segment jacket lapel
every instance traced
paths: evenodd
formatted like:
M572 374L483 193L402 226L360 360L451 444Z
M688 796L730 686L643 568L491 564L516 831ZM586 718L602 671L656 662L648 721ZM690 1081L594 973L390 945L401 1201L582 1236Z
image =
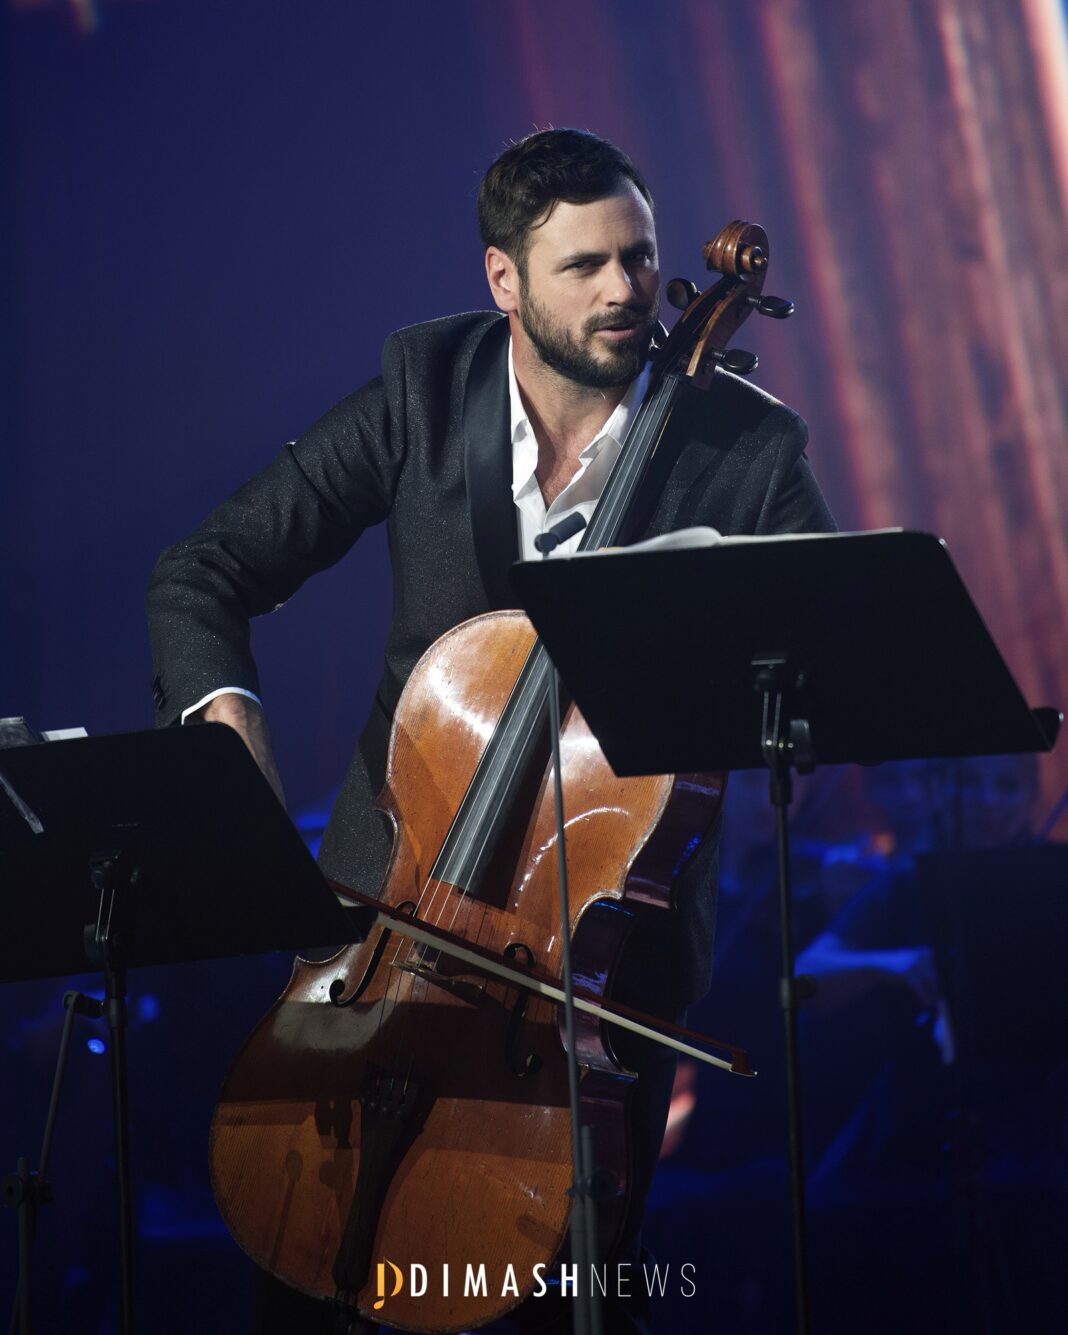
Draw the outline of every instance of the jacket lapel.
M515 599L508 582L508 568L518 557L518 523L512 492L512 462L509 425L510 420L507 367L508 321L504 317L489 327L474 354L464 395L463 418L466 488L479 571L490 609L514 607Z

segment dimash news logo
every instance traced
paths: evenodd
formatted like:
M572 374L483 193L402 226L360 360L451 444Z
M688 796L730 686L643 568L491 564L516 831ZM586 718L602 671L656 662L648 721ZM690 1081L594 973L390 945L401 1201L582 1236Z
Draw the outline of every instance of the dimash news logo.
M688 1298L696 1295L696 1266L691 1262L678 1266L622 1262L615 1265L590 1266L588 1292L626 1300L642 1291L649 1297L664 1296L670 1288ZM464 1297L521 1297L523 1292L514 1266L509 1263L495 1281L484 1264L467 1264L460 1270L453 1271L448 1263L443 1263L435 1274L437 1296L450 1297L450 1284L455 1284ZM382 1260L376 1266L376 1299L373 1310L382 1310L386 1302L406 1293L409 1298L423 1297L428 1293L431 1279L429 1268L419 1263L410 1263L406 1271L392 1261ZM532 1298L544 1297L551 1290L566 1298L579 1297L578 1264L562 1265L551 1270L545 1264L534 1265L529 1277L533 1284Z

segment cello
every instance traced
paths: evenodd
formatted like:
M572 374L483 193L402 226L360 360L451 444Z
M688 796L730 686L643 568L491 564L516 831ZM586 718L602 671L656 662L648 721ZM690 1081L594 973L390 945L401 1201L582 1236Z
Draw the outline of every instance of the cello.
M503 1316L536 1291L563 1247L571 1214L572 1152L566 1064L558 1006L524 986L524 972L558 978L561 964L555 868L556 832L548 741L549 660L524 615L494 611L451 630L433 644L412 671L396 709L379 807L392 819L396 835L380 899L391 911L363 941L318 964L298 958L287 990L244 1044L221 1090L209 1140L212 1182L223 1220L252 1259L291 1286L376 1321L415 1331L458 1332ZM575 970L587 994L605 995L638 907L653 914L670 911L675 872L718 825L723 776L615 777L576 708L570 707L560 736ZM586 551L619 544L637 530L658 472L658 446L681 395L709 387L718 368L747 373L757 359L725 346L752 309L781 319L791 304L762 294L769 247L762 228L735 221L704 248L706 263L722 276L704 293L678 279L667 287L669 299L684 312L655 354L650 386L580 546ZM592 1126L594 1158L611 1170L612 1187L597 1216L603 1255L618 1237L627 1200L626 1100L635 1077L616 1062L605 1018L586 1016L576 1035L583 1120ZM503 979L449 953L448 938L458 938L515 971ZM402 919L445 931L416 942L397 930Z

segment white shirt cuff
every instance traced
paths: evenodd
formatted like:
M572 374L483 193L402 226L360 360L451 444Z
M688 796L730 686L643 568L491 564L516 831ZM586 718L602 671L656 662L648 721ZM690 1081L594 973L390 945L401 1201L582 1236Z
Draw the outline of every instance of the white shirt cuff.
M196 703L182 712L180 721L183 725L189 716L202 708L213 699L224 694L236 694L244 696L254 701L262 706L262 702L257 695L245 689L233 686L224 686L208 693Z

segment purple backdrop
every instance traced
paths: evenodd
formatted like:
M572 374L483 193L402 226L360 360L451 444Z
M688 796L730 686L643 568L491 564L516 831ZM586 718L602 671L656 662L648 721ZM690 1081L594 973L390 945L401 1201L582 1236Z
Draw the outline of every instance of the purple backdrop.
M811 420L813 465L844 527L895 521L945 531L1034 703L1054 703L1068 681L1058 592L1068 579L1063 385L1066 164L1063 35L1049 28L1050 1L940 0L930 7L688 0L483 0L284 3L238 0L0 0L3 339L0 715L23 714L43 728L84 723L92 733L151 726L150 666L141 602L153 559L328 406L375 373L384 335L404 324L487 304L473 203L481 173L509 139L548 124L589 126L624 144L647 173L658 205L663 274L699 277L699 246L731 217L755 217L773 237L773 289L798 301L791 325L750 322L743 343L761 353L760 380ZM268 961L229 973L156 971L164 1043L137 1050L135 1150L142 1155L145 1311L167 1311L167 1276L182 1275L183 1328L222 1329L241 1318L246 1277L219 1231L204 1178L204 1131L218 1074L288 968ZM383 534L370 533L352 556L255 629L255 643L282 773L296 810L325 793L343 772L378 669L390 592ZM110 1330L104 1070L80 1048L73 1075L84 1143L65 1141L56 1176L78 1185L68 1224L43 1239L42 1273L60 1278L93 1329ZM7 989L8 1057L28 1091L3 1091L0 1151L33 1148L53 1048L56 984ZM96 1256L66 1248L74 1236L101 1239ZM1008 226L1012 207L1030 211L1025 231ZM1047 799L1065 779L1046 766Z

